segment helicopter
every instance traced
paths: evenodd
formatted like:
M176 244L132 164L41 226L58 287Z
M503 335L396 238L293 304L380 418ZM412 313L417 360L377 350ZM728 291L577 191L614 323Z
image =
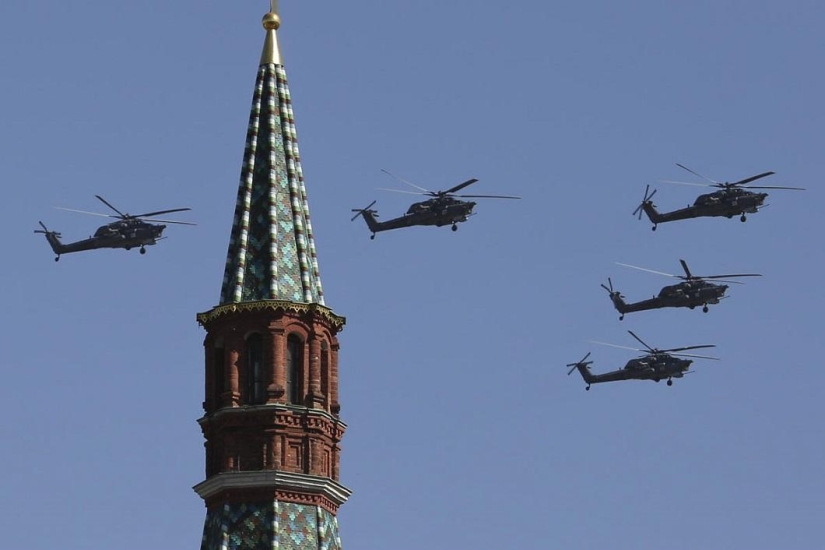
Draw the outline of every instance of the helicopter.
M685 307L692 309L701 305L704 312L709 312L708 304L717 304L724 298L728 285L711 282L707 279L713 279L728 283L743 284L738 281L728 281L723 279L738 277L751 277L762 276L758 274L734 274L703 276L696 276L691 273L685 260L679 260L686 275L676 275L616 262L620 265L661 275L682 279L680 283L662 288L658 295L652 298L632 303L626 303L621 293L613 289L612 280L608 278L608 285L599 285L607 291L616 310L621 314L618 320L623 320L626 313L669 307Z
M656 230L657 224L699 217L716 217L723 216L729 218L739 215L742 222L746 221L748 213L754 213L767 206L763 203L769 194L753 192L749 189L765 189L804 190L804 188L776 186L746 186L750 183L765 177L775 174L772 170L734 182L718 182L701 175L687 167L677 163L679 167L709 182L708 184L664 180L665 183L719 188L719 191L701 195L695 199L694 204L685 208L663 213L657 211L652 201L656 189L651 194L649 184L646 188L642 203L634 210L633 215L638 215L640 221L643 211L653 224L652 230Z
M136 247L140 247L140 253L145 254L147 245L153 245L162 238L162 233L166 226L148 222L156 222L186 225L197 225L189 222L154 219L150 217L157 215L192 210L188 208L181 208L156 211L138 215L131 215L120 211L99 195L94 196L117 214L104 214L58 207L58 209L105 217L116 218L118 221L99 227L93 236L86 239L64 244L60 240L61 236L59 232L49 230L40 220L39 224L43 228L33 232L44 234L49 244L56 255L55 261L59 261L61 255L70 253L103 248L123 248L127 250Z
M403 179L385 170L381 170L387 174L419 190L418 192L393 189L380 189L394 192L430 196L428 200L412 204L405 215L382 222L377 221L378 214L372 207L376 201L361 209L352 209L356 214L351 218L351 222L362 216L372 234L369 239L374 239L377 232L413 226L426 226L433 225L439 227L450 225L453 232L458 230L457 224L464 222L472 215L476 202L460 200L462 198L485 198L518 199L522 197L499 195L456 195L457 192L478 181L475 177L444 191L431 191Z
M699 358L719 360L713 357L681 353L688 350L715 347L714 345L703 345L682 347L664 350L652 348L631 331L627 331L646 348L640 349L598 342L593 342L603 345L645 352L644 356L629 360L625 366L621 369L601 374L594 374L590 372L589 366L592 362L587 360L591 353L586 354L580 361L566 365L570 368L568 375L577 369L587 385L585 389L589 391L591 384L627 380L650 380L658 382L666 378L668 387L673 385L673 378L681 378L686 374L690 373L689 367L693 363L692 359L682 359L681 357Z

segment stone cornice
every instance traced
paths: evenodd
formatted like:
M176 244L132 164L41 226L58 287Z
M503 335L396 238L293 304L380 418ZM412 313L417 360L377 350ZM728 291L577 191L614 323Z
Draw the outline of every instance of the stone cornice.
M319 317L337 332L343 329L347 319L335 314L330 308L316 303L302 303L279 300L262 300L260 301L230 303L217 306L206 312L197 314L196 319L201 326L205 326L211 322L225 315L242 312L253 312L270 311L279 313L288 312L311 315Z
M260 470L248 472L224 472L209 478L193 487L200 497L206 500L215 495L228 490L248 490L271 489L275 491L311 495L320 495L328 499L337 506L343 505L352 493L349 489L331 479L323 477L272 470Z
M333 426L342 433L346 430L347 424L324 410L311 408L278 404L264 404L251 406L231 407L224 407L197 420L201 427L211 421L225 418L254 416L258 413L273 413L277 416L290 416L308 420L308 424L320 428L322 423L327 423ZM284 417L284 423L288 423Z

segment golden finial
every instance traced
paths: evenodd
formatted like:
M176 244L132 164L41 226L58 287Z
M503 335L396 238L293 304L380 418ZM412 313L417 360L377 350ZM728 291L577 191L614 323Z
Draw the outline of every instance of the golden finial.
M261 64L281 64L281 61L277 38L275 31L280 27L281 21L278 12L278 0L270 0L270 11L263 16L262 24L267 34L261 59Z
M262 20L263 27L267 30L277 30L280 26L281 22L278 14L271 12L265 14Z
M266 30L277 30L280 26L280 20L278 6L278 0L270 0L270 11L264 16L262 21L263 25Z

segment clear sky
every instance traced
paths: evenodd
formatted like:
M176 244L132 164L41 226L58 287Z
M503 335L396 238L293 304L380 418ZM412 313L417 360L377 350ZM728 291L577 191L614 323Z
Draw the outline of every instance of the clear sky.
M341 482L355 492L338 514L347 550L478 549L822 549L825 505L823 232L825 5L813 0L513 2L474 0L283 2L280 39L290 83L327 306L348 319L341 336L341 415L349 427L343 442ZM194 316L217 304L231 224L253 85L264 34L259 22L268 1L10 1L0 2L2 245L4 415L0 416L0 546L13 550L198 548L206 509L191 487L204 479L203 441L196 420L203 412L203 333ZM686 206L702 189L659 183L663 179L695 180L676 161L716 180L733 181L773 169L765 184L807 187L807 192L771 191L770 207L747 220L705 219L663 225L656 231L630 216L649 183L658 189L655 201L662 211ZM474 217L458 229L417 228L380 234L373 242L361 220L350 224L351 208L375 204L384 220L406 211L410 197L374 189L401 185L381 173L382 167L435 191L476 176L475 194L520 194L524 201L480 201ZM52 208L104 211L95 193L130 213L191 206L180 218L198 227L173 226L145 256L117 249L69 255L56 264L42 236L33 234L39 219L71 241L89 236L103 220ZM629 381L585 388L564 366L591 351L595 373L623 366L636 352L594 345L591 339L633 346L627 328L658 348L715 343L718 361L696 361L695 373L669 386ZM631 300L646 298L674 280L617 266L618 261L678 274L680 257L698 274L758 272L710 311L668 310L631 314L621 323L600 285L608 278Z

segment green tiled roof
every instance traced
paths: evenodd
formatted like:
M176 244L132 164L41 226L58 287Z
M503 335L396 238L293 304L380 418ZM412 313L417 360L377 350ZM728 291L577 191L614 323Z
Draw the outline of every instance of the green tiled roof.
M276 25L267 25L266 17L264 21L267 35L255 85L236 205L221 294L220 304L270 300L283 300L295 302L324 304L323 296L304 180L302 172L290 94L285 71L277 48Z

